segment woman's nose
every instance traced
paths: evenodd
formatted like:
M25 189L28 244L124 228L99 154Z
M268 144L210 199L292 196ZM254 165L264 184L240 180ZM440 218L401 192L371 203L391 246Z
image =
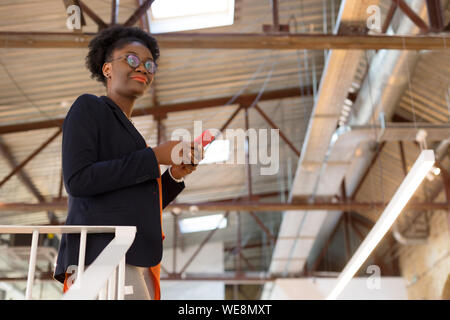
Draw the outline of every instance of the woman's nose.
M148 73L143 64L144 63L140 63L139 66L138 65L135 69L135 71L139 71L138 70L146 75L148 74Z

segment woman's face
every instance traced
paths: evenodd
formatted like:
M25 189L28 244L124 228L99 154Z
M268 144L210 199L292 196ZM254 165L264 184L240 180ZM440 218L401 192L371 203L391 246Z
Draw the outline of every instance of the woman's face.
M111 62L106 62L103 66L103 73L107 78L107 89L123 96L132 97L136 98L142 96L152 83L154 75L147 71L144 66L144 62L149 59L153 60L152 54L146 46L139 42L132 42L119 49L114 50L110 59ZM140 59L141 63L139 66L134 69L128 65L126 58L126 54L134 54Z

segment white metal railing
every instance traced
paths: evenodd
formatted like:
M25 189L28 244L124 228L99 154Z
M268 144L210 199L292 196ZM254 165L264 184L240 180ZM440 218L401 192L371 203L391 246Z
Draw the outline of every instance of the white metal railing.
M80 243L79 258L76 279L74 283L63 296L63 300L91 300L96 298L112 300L116 299L123 300L125 293L125 255L134 240L136 231L136 227L132 226L24 226L0 225L0 233L13 234L32 234L32 239L29 262L26 291L25 299L31 300L35 273L37 251L39 234L56 233L54 234L73 233L80 233ZM87 233L115 233L115 237L88 268L84 271L86 241ZM116 274L118 268L118 278L116 284Z

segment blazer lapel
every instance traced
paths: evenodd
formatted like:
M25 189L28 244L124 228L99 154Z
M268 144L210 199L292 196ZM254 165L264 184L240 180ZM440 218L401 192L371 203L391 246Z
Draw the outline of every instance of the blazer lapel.
M101 96L100 98L113 110L116 117L122 124L128 132L132 135L136 142L137 146L141 148L146 146L146 144L145 140L139 132L132 124L127 118L126 116L117 104L108 97L106 96Z

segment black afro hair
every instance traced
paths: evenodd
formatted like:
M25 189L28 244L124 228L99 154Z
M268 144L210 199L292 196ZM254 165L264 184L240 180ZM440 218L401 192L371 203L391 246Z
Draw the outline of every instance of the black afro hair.
M91 78L101 82L106 86L106 79L102 71L103 64L108 60L109 60L114 50L119 49L132 42L137 41L148 47L156 64L156 62L160 54L158 45L156 39L148 33L137 27L128 27L117 25L103 30L90 41L89 46L89 51L86 57L86 66L91 73Z

